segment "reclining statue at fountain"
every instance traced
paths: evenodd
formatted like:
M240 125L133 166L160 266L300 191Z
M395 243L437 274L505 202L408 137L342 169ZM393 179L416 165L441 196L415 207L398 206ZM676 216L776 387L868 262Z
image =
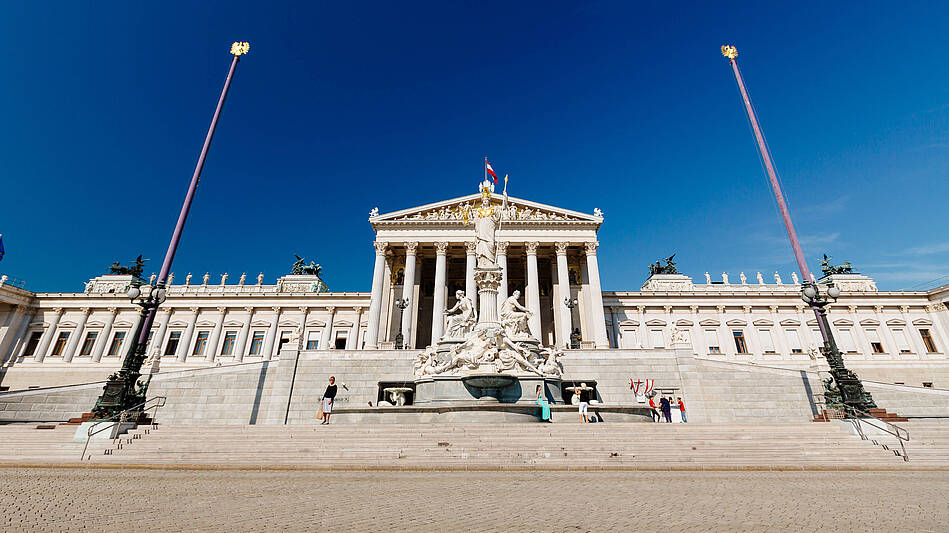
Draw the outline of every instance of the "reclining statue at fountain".
M464 291L458 290L456 293L457 303L450 309L444 312L448 320L445 336L449 338L465 338L467 334L471 332L477 320L477 313L472 300L465 295Z

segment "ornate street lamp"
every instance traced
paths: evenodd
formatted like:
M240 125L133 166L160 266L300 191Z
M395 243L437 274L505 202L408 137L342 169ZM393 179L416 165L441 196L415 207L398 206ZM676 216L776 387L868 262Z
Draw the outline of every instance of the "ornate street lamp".
M821 351L830 368L830 374L832 379L825 381L825 398L832 404L840 405L846 408L853 408L865 412L877 406L871 396L863 387L859 379L853 372L846 368L842 354L837 346L827 318L826 306L837 301L840 295L840 290L831 284L826 285L826 290L821 294L819 284L805 280L802 285L802 300L811 306L816 312L824 341Z
M572 301L569 297L564 297L564 304L569 310L569 316L571 320L571 324L567 327L570 331L568 348L573 349L580 349L580 343L579 334L572 329L573 309L578 305L578 301L575 297Z
M396 300L395 305L400 309L399 330L395 338L395 349L404 349L404 337L401 326L402 322L402 314L404 313L404 309L409 306L409 299L407 298Z
M92 411L98 418L106 418L122 411L144 403L150 379L139 383L140 372L145 358L146 343L137 342L142 333L146 317L165 301L167 296L166 289L163 283L158 283L154 286L146 285L141 276L135 275L126 294L133 304L140 306L140 319L121 369L108 378L102 394L98 399Z

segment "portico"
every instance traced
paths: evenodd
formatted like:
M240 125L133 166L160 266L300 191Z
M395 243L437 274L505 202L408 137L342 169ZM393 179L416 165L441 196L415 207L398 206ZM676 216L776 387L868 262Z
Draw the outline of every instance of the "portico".
M475 274L475 244L472 239L473 207L481 195L472 195L386 214L371 216L369 221L376 233L376 262L374 268L366 348L390 347L401 330L408 348L423 349L443 333L444 310L455 304L455 291L461 290L476 303ZM502 269L502 281L498 291L499 303L515 290L521 291L524 305L534 313L529 325L532 334L546 346L567 347L571 330L579 328L587 348L609 348L596 258L597 232L604 218L514 198L510 198L497 232L497 263ZM567 296L582 301L575 316L571 316L563 301ZM409 300L409 305L402 314L395 303L402 298ZM502 196L494 194L491 198L492 205L502 205Z

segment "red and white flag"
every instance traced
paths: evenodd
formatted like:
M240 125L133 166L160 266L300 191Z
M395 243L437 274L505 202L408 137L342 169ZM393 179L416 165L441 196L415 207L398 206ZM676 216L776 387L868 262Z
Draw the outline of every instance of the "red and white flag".
M485 167L486 173L491 175L493 178L495 184L499 183L498 182L498 179L496 174L486 157L485 160Z

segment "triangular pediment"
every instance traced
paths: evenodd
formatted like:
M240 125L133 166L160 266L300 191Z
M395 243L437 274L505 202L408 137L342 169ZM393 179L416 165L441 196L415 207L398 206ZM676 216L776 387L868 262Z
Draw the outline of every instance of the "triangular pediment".
M470 220L481 201L481 194L477 193L461 197L369 217L371 225L391 223L418 223L425 224L442 223L465 224L466 220ZM511 224L545 222L562 223L579 223L600 225L603 221L603 217L574 211L509 196L508 210L503 221ZM491 198L492 205L500 207L503 203L503 196L496 193Z

